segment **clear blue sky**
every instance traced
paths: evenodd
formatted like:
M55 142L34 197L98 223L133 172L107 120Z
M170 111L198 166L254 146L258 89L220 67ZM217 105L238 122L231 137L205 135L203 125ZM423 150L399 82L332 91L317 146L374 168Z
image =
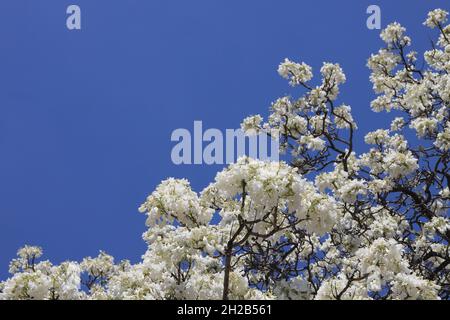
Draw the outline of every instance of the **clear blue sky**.
M174 166L170 158L171 147L170 134L176 128L192 128L193 120L202 120L206 128L237 128L245 116L256 113L266 115L271 101L293 90L275 73L279 62L286 57L309 62L317 73L323 60L339 62L346 72L348 81L342 88L341 101L351 105L359 125L358 140L370 129L389 124L389 116L370 112L369 101L373 98L366 59L382 45L378 31L366 29L366 7L376 3L382 8L382 26L396 19L406 26L419 50L426 48L433 33L422 25L428 10L438 7L450 10L449 1L397 0L384 1L204 0L94 0L1 0L0 5L0 280L7 276L8 262L21 245L30 244L44 246L46 258L58 262L68 259L79 260L86 255L96 255L101 248L119 259L127 258L136 262L147 248L141 239L145 218L136 211L138 207L161 180L171 176L188 178L198 192L209 183L221 166ZM65 25L66 9L69 4L78 4L82 11L82 31L68 31Z

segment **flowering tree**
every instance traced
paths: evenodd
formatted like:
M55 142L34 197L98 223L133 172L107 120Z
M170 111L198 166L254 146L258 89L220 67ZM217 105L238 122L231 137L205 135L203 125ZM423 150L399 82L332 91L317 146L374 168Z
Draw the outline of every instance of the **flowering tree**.
M127 260L116 264L111 256L101 251L96 258L86 257L81 263L71 262L53 265L48 261L36 261L42 254L41 248L24 246L10 265L11 277L0 284L0 299L449 299L450 273L449 241L450 227L448 212L450 198L448 165L450 141L450 25L445 26L448 13L438 9L429 13L424 25L440 30L438 39L424 55L425 67L418 68L417 53L411 50L411 41L399 23L390 24L380 35L386 46L368 59L373 87L378 96L370 105L375 112L396 110L400 114L387 129L380 129L365 135L365 142L372 146L369 151L359 155L355 154L353 138L357 125L351 114L351 107L337 102L340 88L347 78L338 64L324 63L320 71L321 79L316 85L312 85L313 74L310 65L285 60L279 67L278 73L301 91L299 97L282 97L273 103L267 122L259 115L246 118L241 125L248 134L279 132L285 162L266 162L244 157L217 174L215 180L199 194L192 191L188 181L171 178L162 182L139 209L147 215L148 231L142 236L149 246L140 263L132 265ZM411 128L418 135L408 143L404 135Z

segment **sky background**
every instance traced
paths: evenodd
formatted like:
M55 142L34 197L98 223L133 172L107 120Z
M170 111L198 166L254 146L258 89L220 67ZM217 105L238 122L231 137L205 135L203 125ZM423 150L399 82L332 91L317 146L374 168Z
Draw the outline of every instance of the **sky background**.
M178 127L192 130L194 120L202 120L204 128L237 128L244 117L257 113L267 116L270 103L284 94L296 94L276 72L278 64L285 58L308 62L317 73L323 61L339 62L347 75L347 82L341 89L340 102L351 105L359 128L356 138L356 152L364 150L363 137L368 131L389 125L392 115L372 113L369 106L373 94L366 65L367 58L382 46L378 31L366 28L366 9L371 3L381 6L382 28L396 19L406 27L419 54L426 48L436 33L422 25L428 11L438 7L450 10L449 0L343 1L243 0L70 0L1 0L0 5L0 280L8 276L8 263L25 243L44 247L45 258L57 263L96 255L102 249L120 259L139 260L147 247L140 236L145 230L145 217L136 210L162 179L169 177L188 178L196 192L208 185L222 165L172 165L170 154L175 143L170 141L171 132ZM80 5L82 12L82 31L69 31L66 27L66 8L71 4Z

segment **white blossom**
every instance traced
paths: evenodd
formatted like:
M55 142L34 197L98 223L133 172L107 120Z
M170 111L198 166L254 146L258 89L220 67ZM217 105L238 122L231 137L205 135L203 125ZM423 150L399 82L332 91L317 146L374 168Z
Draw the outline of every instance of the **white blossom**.
M444 24L447 20L448 12L444 10L440 9L436 9L428 13L428 16L424 24L425 25L431 28L435 28L436 26Z
M290 79L290 85L295 86L307 82L312 79L312 68L305 63L301 63L301 64L293 62L286 58L283 63L281 63L278 69L278 73L285 79Z

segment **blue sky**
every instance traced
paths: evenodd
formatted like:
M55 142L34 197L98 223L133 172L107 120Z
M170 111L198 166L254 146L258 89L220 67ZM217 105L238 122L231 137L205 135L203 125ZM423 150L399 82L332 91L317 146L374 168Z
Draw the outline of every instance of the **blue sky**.
M137 212L138 207L161 180L171 176L188 178L197 192L209 183L221 166L191 165L177 166L171 163L170 153L174 143L170 141L171 132L177 128L192 128L194 120L202 120L205 128L237 128L244 117L256 113L267 115L270 103L278 97L294 91L276 73L277 66L285 57L310 63L317 72L323 61L339 62L347 75L347 83L343 86L340 101L351 105L359 125L357 151L366 147L360 142L367 131L388 125L390 116L370 112L369 103L373 96L365 60L382 45L378 31L366 29L366 7L377 3L382 9L382 27L396 19L406 26L419 53L426 48L435 33L421 25L428 11L437 7L450 10L449 1L428 1L416 0L380 1L208 0L116 0L45 0L1 0L0 5L0 280L7 276L8 262L23 244L34 244L44 247L46 258L58 262L96 255L101 248L119 259L127 258L136 262L147 248L141 239L145 217ZM82 31L70 31L65 27L66 9L69 4L78 4L82 11Z

